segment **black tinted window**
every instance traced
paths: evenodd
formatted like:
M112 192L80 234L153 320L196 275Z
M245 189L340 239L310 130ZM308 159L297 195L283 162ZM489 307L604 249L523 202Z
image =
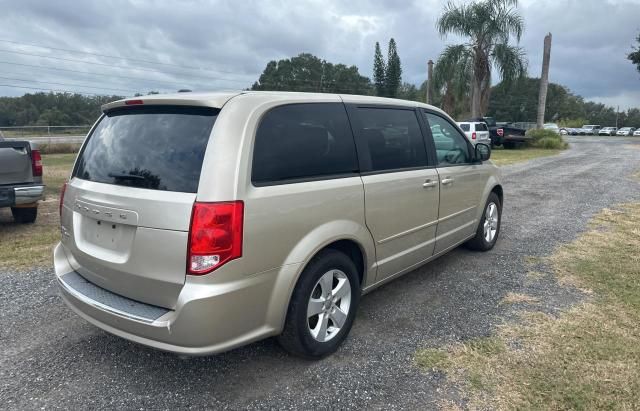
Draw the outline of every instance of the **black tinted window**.
M449 165L453 165L469 163L471 159L467 142L467 138L463 135L449 122L440 116L429 113L425 113L425 117L430 127L432 136L434 141L437 155L438 165L442 166Z
M197 193L204 153L218 110L206 108L148 106L118 109L108 112L97 125L80 155L74 174L77 178L97 182L160 190Z
M461 123L463 124L460 124L461 129L464 131L470 131L470 124L466 123Z
M485 123L476 123L475 127L476 129L476 131L488 131L488 129ZM465 131L467 131L466 129Z
M364 144L368 149L371 162L371 170L375 171L426 166L427 160L424 142L415 113L411 110L380 108L357 108L358 123L360 128L359 132Z
M267 113L260 124L255 137L252 171L252 181L256 183L275 183L288 180L356 173L358 169L355 145L344 106L340 103L318 103L314 104L294 104L274 108Z

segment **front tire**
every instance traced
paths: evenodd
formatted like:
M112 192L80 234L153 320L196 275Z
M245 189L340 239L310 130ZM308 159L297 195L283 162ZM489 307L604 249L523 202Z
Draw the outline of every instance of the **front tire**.
M323 251L314 257L302 273L292 295L283 332L278 338L280 345L290 353L308 359L320 359L336 351L349 333L354 320L360 297L360 283L356 266L348 256L341 252L329 249Z
M475 237L467 242L467 247L473 250L486 251L492 249L497 241L499 235L501 223L501 203L499 197L495 192L491 192L486 202L482 216L479 222Z
M19 223L32 223L36 221L37 215L37 207L22 208L12 207L11 210L14 220Z

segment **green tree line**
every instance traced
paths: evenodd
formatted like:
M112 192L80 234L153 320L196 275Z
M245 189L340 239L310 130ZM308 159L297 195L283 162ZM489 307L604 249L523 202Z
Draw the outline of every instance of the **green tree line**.
M107 96L89 96L68 93L40 92L32 94L26 94L20 97L0 97L0 127L34 125L54 126L63 125L83 125L92 124L100 115L100 108L102 104L123 98L115 95Z
M360 74L357 67L331 63L310 54L301 54L295 57L269 62L258 80L251 88L255 90L274 90L375 95L389 95L385 80L387 76L386 71L382 70L377 83ZM117 96L89 96L67 93L34 93L16 97L0 97L0 127L34 125L83 125L92 124L100 114L100 105L123 97ZM640 127L640 108L634 108L617 113L615 108L598 103L586 101L562 85L549 83L545 121L562 123L570 126L591 123L603 125L615 125L616 113L619 126ZM539 86L539 78L522 78L516 81L502 82L491 88L487 113L500 121L535 121ZM460 120L470 117L470 94L452 93L453 88L436 89L433 104L442 108L455 118ZM425 102L427 81L418 86L407 82L401 82L397 77L398 84L395 98ZM385 68L386 64L379 54Z
M585 100L580 96L575 95L567 88L559 84L549 83L546 105L545 122L556 122L575 127L588 123L609 126L615 125L617 116L619 127L625 126L640 127L640 108L634 108L617 112L615 108L603 104ZM536 118L540 78L523 78L512 84L501 83L493 87L489 102L488 115L502 121L533 122Z

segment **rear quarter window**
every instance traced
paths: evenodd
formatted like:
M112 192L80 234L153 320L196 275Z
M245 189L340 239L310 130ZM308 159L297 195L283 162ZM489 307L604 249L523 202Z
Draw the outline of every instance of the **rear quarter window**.
M463 123L459 125L462 130L466 132L470 131L470 124L467 123Z
M283 184L282 183L333 176L354 175L359 171L354 141L344 106L340 103L302 103L280 106L272 109L265 114L257 130L254 143L252 170L252 182L257 185Z
M193 193L197 192L204 155L211 131L219 110L211 108L166 106L140 106L115 109L105 113L89 137L78 158L73 176L88 181L157 190Z

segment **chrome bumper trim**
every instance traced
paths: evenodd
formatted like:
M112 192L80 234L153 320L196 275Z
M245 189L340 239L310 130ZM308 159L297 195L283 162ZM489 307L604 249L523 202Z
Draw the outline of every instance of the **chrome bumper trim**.
M44 185L36 185L38 186L18 187L14 187L15 199L15 204L17 205L34 203L38 201L43 199L44 189Z

